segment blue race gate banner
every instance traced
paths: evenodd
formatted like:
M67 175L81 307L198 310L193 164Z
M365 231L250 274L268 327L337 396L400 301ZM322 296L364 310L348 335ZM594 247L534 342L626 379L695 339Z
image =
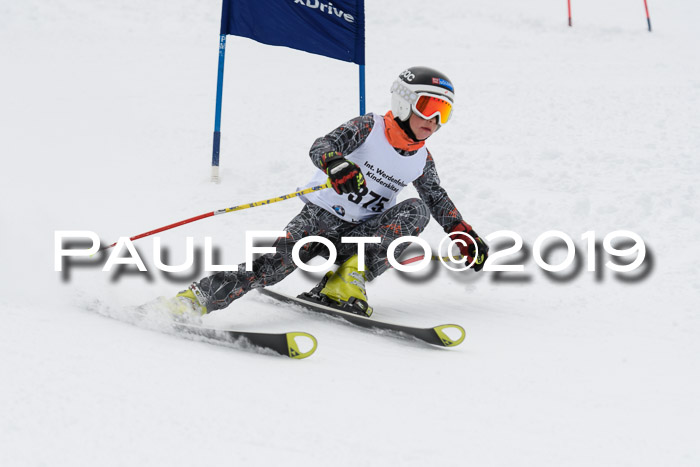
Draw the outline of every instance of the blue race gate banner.
M268 45L283 46L361 65L365 65L364 8L364 0L223 0L221 26L221 35L235 35L249 38Z
M212 155L212 181L219 183L219 174L221 131L221 117L226 39L227 35L243 36L268 45L283 46L344 61L359 64L359 92L360 114L365 115L365 31L364 0L222 0L222 10L219 51L215 119Z

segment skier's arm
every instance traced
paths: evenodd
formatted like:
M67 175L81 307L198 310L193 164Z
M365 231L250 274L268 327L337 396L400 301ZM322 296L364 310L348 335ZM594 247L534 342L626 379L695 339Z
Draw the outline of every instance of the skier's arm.
M432 155L429 152L422 176L414 181L414 185L420 196L427 204L433 217L443 228L446 233L456 235L452 238L462 240L457 245L461 253L467 257L467 261L472 264L472 268L476 271L481 271L488 256L489 247L479 236L469 224L465 222L456 207L440 184L440 182Z
M326 135L317 139L311 147L309 155L314 165L325 171L327 168L327 160L330 153L338 153L342 156L347 156L360 146L368 137L374 125L374 118L371 113L355 118L343 124Z
M463 220L462 216L448 195L444 188L441 187L440 181L432 155L428 152L426 163L422 175L417 179L413 183L420 197L425 201L429 208L433 218L440 224L445 232L449 232L453 226Z

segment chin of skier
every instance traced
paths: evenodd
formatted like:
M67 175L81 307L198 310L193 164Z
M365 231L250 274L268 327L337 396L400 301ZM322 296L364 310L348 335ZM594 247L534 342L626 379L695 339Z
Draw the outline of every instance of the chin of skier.
M311 161L315 167L315 173L307 186L320 185L329 179L333 188L314 192L304 198L305 205L285 228L286 236L274 241L276 252L263 255L255 260L251 271L246 271L245 262L234 271L219 272L194 283L186 290L165 302L175 314L203 314L224 308L252 289L274 285L296 269L292 256L293 246L302 238L313 235L328 238L336 247L338 269L330 273L309 293L318 299L368 317L373 310L369 306L364 282L374 280L390 267L387 257L388 246L399 237L420 235L432 217L441 225L445 232L463 240L457 243L462 255L466 256L475 271L481 270L488 255L488 247L461 215L440 183L433 159L424 142L451 119L455 88L444 74L428 67L411 67L402 72L391 87L391 110L384 115L368 114L354 118L314 142L310 150ZM380 237L382 242L365 245L364 265L358 263L357 244L340 242L343 237ZM327 254L326 246L308 242L300 251L300 259L305 262L318 255ZM397 194L411 181L420 196L396 203ZM402 243L395 251L397 258L408 244Z

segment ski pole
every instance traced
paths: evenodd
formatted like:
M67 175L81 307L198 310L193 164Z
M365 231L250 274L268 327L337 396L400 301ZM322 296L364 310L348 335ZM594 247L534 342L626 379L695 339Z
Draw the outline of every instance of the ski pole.
M331 187L330 180L324 184L304 189L269 199L259 201L218 210L203 214L162 227L128 238L132 241L174 228L183 225L206 218L227 213L274 203L301 196ZM116 242L108 246L101 248L100 251L114 247L118 243Z

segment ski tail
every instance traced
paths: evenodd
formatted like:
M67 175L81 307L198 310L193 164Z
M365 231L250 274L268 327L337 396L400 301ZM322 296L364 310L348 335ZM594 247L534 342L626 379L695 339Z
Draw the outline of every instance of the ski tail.
M303 332L266 333L207 328L176 323L175 328L183 334L196 335L210 339L214 342L229 343L235 344L242 340L255 347L272 351L280 355L296 359L303 359L309 357L316 351L318 344L316 338L311 334Z
M252 345L260 348L269 349L281 355L296 359L303 359L312 355L317 350L318 342L314 336L305 332L289 332L276 334L268 333L238 332L236 331L219 331L219 333L228 333L233 339L244 338ZM305 351L300 350L305 347L309 349Z
M455 324L447 324L434 327L433 330L442 343L446 347L453 347L458 345L462 343L465 339L466 335L465 331L463 327ZM455 330L459 332L459 337L455 338L449 337L445 330Z
M286 332L287 344L287 354L291 358L298 359L302 359L307 357L311 355L316 351L318 344L316 339L313 335L303 332ZM312 348L306 352L302 352L299 348L298 342L295 340L298 338L305 338L311 340L312 344Z
M198 322L189 322L181 316L175 316L166 309L159 308L160 300L156 300L148 304L136 307L113 308L97 300L93 300L83 305L87 310L96 312L101 315L137 326L146 329L187 339L244 350L253 347L271 354L276 354L295 359L303 359L313 355L319 344L314 336L305 332L283 332L279 333L259 332L209 327Z

